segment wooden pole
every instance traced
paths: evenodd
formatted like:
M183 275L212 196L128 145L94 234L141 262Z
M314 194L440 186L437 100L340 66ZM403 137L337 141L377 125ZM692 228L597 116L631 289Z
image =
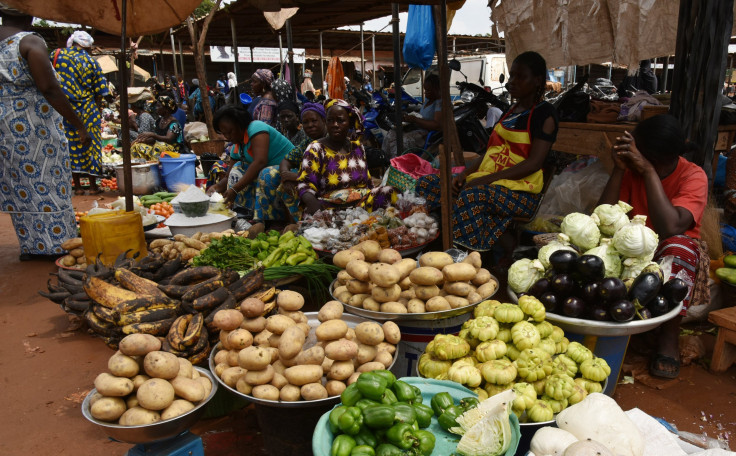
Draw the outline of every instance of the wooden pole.
M184 65L184 61L183 48L181 40L178 40L179 48L180 67L181 71L181 75L183 80L186 80L185 73Z
M670 56L668 55L665 60L664 75L664 80L662 92L665 93L667 89L668 80L669 66L669 60Z
M372 44L372 76L373 74L372 80L373 90L377 90L377 84L376 77L377 69L376 64L375 41L375 33L373 33L371 38Z
M398 3L392 3L392 27L393 37L394 59L394 103L396 122L395 121L396 137L396 154L401 155L404 149L403 144L402 117L402 92L401 69L401 51L399 25L399 7Z
M365 57L364 34L364 26L362 22L360 25L360 30L361 52L361 77L364 79L360 81L361 85L362 86L365 80Z
M126 71L127 55L126 57L127 39L126 33L127 11L127 0L122 0L121 5L122 18L121 25L121 53L118 61L120 78L120 107L121 135L123 150L124 190L125 203L126 211L133 211L133 191L130 143L129 120L127 113L128 105L128 97Z
M174 72L174 76L178 75L178 67L177 60L175 43L173 33L173 31L170 27L169 31L171 44L172 51L172 55Z

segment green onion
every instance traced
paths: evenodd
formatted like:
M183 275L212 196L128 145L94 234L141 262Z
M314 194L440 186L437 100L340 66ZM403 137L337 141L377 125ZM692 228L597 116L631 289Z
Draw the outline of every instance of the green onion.
M329 295L328 288L340 270L338 267L324 263L320 260L308 265L283 266L267 268L263 270L264 280L271 281L289 278L299 274L306 279L309 294L320 300L326 301Z

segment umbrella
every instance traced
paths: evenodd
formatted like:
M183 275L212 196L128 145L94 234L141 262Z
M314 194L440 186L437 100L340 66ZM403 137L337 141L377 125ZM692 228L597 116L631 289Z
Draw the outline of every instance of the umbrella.
M106 55L105 56L97 57L96 59L101 68L103 73L110 73L119 71L118 65L115 59L112 56ZM142 68L134 64L134 72L137 77L146 82L151 76L149 72Z

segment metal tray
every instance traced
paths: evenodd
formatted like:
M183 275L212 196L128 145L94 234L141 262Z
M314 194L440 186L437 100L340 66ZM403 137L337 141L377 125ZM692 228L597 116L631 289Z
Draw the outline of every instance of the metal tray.
M206 409L205 405L213 398L218 388L218 383L215 379L216 375L205 369L194 366L201 376L205 376L210 380L212 387L210 394L193 409L185 414L166 420L147 425L125 426L98 420L91 416L89 402L92 396L96 393L96 389L92 389L82 402L82 413L86 419L102 428L111 439L132 444L149 443L175 437L192 427L203 415Z
M256 404L272 407L281 408L297 408L318 407L334 405L340 402L340 395L317 400L309 401L302 400L291 402L277 401L261 399L242 393L236 389L225 384L218 376L214 374L215 370L214 358L221 345L218 341L218 343L211 352L209 359L209 367L212 374L220 385L234 394L244 398ZM348 327L354 328L359 324L370 320L356 316L343 314L341 319L347 323ZM316 328L321 323L317 318L318 312L305 312L310 328ZM311 348L310 341L316 344L316 338L311 330L304 347ZM387 367L388 370L392 369L397 359L397 353L394 354L391 365Z
M434 238L422 244L404 249L396 249L402 256L402 258L405 258L420 252L425 248L431 243L438 239L440 235L438 233ZM314 249L321 257L331 259L336 254L329 251Z
M498 291L498 285L495 291L490 296L486 297L475 303L472 303L467 306L445 311L441 311L418 313L392 313L368 310L342 303L346 311L349 313L378 321L415 321L438 320L449 318L465 314L473 311L476 306L482 302L491 299ZM341 302L333 295L333 291L337 282L336 278L331 284L329 288L330 294L334 300ZM496 277L492 274L492 279L499 283Z
M157 222L146 225L143 226L143 231L146 232L154 229L161 223L166 220L166 217L159 215L155 215L156 219L156 221Z

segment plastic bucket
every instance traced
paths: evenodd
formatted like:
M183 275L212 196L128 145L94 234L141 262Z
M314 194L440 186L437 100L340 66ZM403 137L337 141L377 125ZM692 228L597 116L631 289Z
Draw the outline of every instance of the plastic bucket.
M428 343L432 341L436 334L452 334L457 335L461 329L463 323L470 319L473 313L469 311L468 313L444 319L434 320L396 321L401 333L401 340L398 346L396 362L391 370L398 377L411 376L415 375L418 359L424 352Z
M166 186L169 191L173 192L181 190L185 187L195 184L196 170L196 155L192 154L181 154L179 158L163 157L159 158L161 169L161 175Z
M80 228L87 264L93 264L100 253L102 263L107 266L112 266L117 256L126 251L131 250L128 256L133 256L137 251L141 258L147 255L147 251L141 216L137 211L130 212L117 211L97 214L80 217Z

